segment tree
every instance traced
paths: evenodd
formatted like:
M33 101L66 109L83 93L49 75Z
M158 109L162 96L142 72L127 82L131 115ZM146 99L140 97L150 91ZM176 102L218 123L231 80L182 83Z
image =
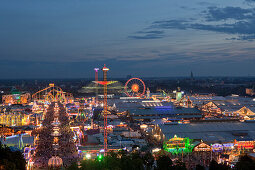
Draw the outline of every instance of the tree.
M219 164L214 160L212 160L209 167L209 170L230 170L231 168L227 165L223 164Z
M157 169L160 170L169 170L173 164L172 160L167 156L159 156L159 158L157 160Z
M154 163L154 159L153 155L149 152L145 152L147 153L143 156L143 162L146 167L146 169L149 169L147 170L152 169L153 163Z
M246 155L242 156L241 156L236 164L234 169L239 170L248 170L255 169L255 161L254 161L249 157Z
M186 168L185 163L182 162L178 160L175 162L175 165L173 167L174 170L186 170Z
M203 166L199 164L197 165L196 166L196 170L205 170L204 166Z
M139 152L133 152L135 153L131 153L130 158L131 156L132 166L133 166L132 169L139 170L143 170L144 169L143 165L143 161L141 157Z
M76 162L72 163L67 169L68 170L79 170L78 166Z
M100 168L100 164L98 163L94 160L84 160L82 161L81 162L81 169L84 170L98 170L103 168Z
M26 162L21 152L19 151L12 152L9 147L5 146L7 145L2 145L0 141L0 167L4 167L4 169L21 170L25 170L26 168Z
M218 168L218 163L214 160L213 159L210 163L209 168L209 170L214 170Z

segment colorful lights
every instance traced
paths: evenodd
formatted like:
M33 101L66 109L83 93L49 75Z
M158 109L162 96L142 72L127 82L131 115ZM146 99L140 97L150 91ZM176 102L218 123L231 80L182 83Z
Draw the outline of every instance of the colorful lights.
M164 142L163 146L164 150L165 150L172 153L173 154L189 153L192 152L193 146L191 144L191 140L188 138L183 138L177 137L175 134L174 138L169 139L168 141Z
M125 94L130 97L142 97L145 93L146 88L144 83L141 79L137 78L133 78L129 79L126 83L124 88L125 90Z
M133 91L137 93L139 91L139 87L138 84L133 84L131 87L132 91Z
M91 154L89 153L88 152L85 156L86 159L91 159Z
M200 143L196 146L194 147L194 151L200 152L201 151L211 151L211 147L205 143L203 142Z
M104 63L104 68L103 66L102 71L109 71L109 68L106 67Z

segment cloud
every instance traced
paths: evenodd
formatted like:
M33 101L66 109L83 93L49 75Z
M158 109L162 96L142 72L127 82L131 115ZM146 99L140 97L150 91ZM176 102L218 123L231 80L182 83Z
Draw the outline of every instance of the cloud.
M238 7L227 7L223 8L213 7L208 7L208 10L203 12L205 13L206 17L205 17L207 21L217 21L229 19L241 20L245 19L249 19L254 17L254 9L245 9Z
M244 21L240 21L232 24L220 24L216 25L204 24L197 24L199 23L194 24L190 24L189 27L190 28L194 29L203 30L219 32L231 34L242 34L246 35L255 34L255 23L254 21L250 22Z
M215 6L215 3L207 2L198 2L198 5L204 6L208 7L206 6Z
M156 30L157 31L140 31L136 32L136 35L129 36L129 38L134 39L159 39L164 37L164 31L160 31Z
M188 28L189 21L183 20L166 20L162 21L157 21L153 22L153 23L151 27L152 28L170 29L180 29L184 30Z
M255 9L253 8L246 9L238 7L227 7L223 8L213 7L209 7L204 11L202 13L202 19L198 20L199 19L193 19L165 20L157 21L153 22L149 28L153 29L157 28L158 29L177 29L182 30L191 29L209 31L224 33L233 35L238 36L231 39L232 40L251 40L255 39Z

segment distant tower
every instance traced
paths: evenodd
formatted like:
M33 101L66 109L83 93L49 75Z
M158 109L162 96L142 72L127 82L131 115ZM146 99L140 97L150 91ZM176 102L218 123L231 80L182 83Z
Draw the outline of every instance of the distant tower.
M98 74L99 68L94 68L95 74L95 81L98 81Z
M191 80L194 80L193 72L191 70L191 75L190 76Z
M98 74L99 68L94 68L95 74L95 82L99 81L98 80ZM98 101L98 87L97 89L98 84L96 82L96 101L95 102L97 107Z
M25 86L25 81L22 81L22 83L21 87L24 88Z

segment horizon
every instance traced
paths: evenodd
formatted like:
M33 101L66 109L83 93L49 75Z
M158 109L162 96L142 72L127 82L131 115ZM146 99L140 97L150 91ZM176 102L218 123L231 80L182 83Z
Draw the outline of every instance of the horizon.
M94 77L76 78L59 78L55 77L57 78L21 78L7 79L9 78L4 79L0 79L0 81L3 80L92 80L90 79L94 80L96 78ZM251 76L194 76L194 79L213 78L247 78L247 79L251 78L255 78L255 76L249 75ZM134 76L134 77L143 79L147 80L148 79L179 79L177 78L186 79L190 79L190 76L178 76L160 77L161 76L153 77L149 77L142 76L144 77L138 77ZM127 76L129 76L128 74L126 77L116 77L108 76L109 79L128 79ZM99 77L99 79L103 79L103 77Z

